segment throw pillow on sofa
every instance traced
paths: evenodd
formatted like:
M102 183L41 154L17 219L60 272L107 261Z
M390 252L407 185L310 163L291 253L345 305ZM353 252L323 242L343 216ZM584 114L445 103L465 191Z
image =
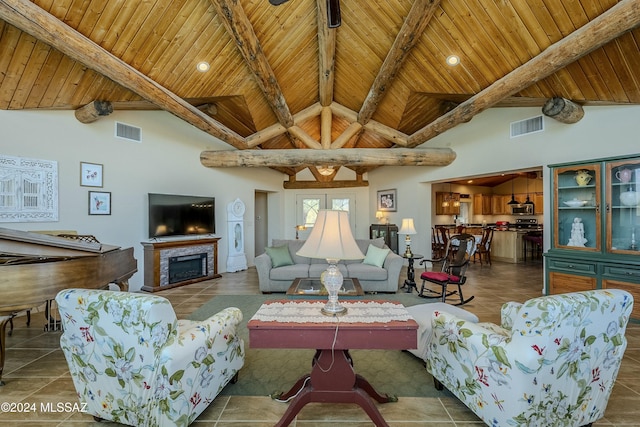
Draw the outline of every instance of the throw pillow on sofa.
M287 245L286 245L265 248L266 253L268 254L271 259L272 263L272 268L284 266L293 265L294 263L291 256Z
M389 248L379 248L370 244L369 244L365 258L362 263L379 267L381 268L384 264L384 262L390 250Z

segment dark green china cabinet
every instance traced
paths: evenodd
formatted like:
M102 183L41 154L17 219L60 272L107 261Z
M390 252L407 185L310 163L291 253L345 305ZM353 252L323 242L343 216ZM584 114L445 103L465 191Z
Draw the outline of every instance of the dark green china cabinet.
M551 165L552 215L551 247L545 255L546 293L553 294L591 289L610 288L625 289L633 295L636 302L632 317L640 319L640 154L631 157L602 159L586 162Z

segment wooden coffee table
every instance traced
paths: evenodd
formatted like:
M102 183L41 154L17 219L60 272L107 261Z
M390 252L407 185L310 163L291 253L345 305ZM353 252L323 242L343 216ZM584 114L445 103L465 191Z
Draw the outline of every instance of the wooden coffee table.
M374 404L374 400L380 403L397 402L397 398L378 393L367 380L355 372L349 349L374 349L401 350L417 348L417 323L410 316L404 320L396 320L396 312L407 312L401 304L386 301L341 301L348 309L348 314L339 318L320 315L320 309L325 303L321 301L297 300L266 301L248 323L250 347L255 348L266 348L317 349L312 361L312 371L298 380L289 391L275 398L282 400L292 399L286 411L276 426L281 427L288 426L303 407L310 402L339 403L354 403L360 405L378 427L388 425ZM367 312L367 308L373 308L377 310L375 322L350 321L349 314L362 320ZM305 321L307 314L311 320L316 315L325 317L317 321ZM299 318L288 318L291 313Z
M311 299L317 297L327 297L328 293L321 283L320 278L296 278L285 294L288 296L307 298ZM339 298L348 297L364 297L364 292L362 286L357 278L344 278L342 288L338 293Z

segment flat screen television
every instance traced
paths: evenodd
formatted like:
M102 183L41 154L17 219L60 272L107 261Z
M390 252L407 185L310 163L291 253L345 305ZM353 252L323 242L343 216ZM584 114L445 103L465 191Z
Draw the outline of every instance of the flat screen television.
M173 236L215 234L215 198L211 197L148 193L148 206L149 238Z

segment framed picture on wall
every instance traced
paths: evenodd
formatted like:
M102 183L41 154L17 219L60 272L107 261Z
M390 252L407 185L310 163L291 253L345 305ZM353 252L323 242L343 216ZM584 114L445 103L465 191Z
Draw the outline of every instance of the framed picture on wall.
M80 162L80 185L90 187L103 187L103 165L99 164L84 162Z
M111 215L111 192L105 192L89 191L89 215Z
M394 212L397 211L397 189L391 189L389 190L381 190L377 192L377 210L382 211Z

